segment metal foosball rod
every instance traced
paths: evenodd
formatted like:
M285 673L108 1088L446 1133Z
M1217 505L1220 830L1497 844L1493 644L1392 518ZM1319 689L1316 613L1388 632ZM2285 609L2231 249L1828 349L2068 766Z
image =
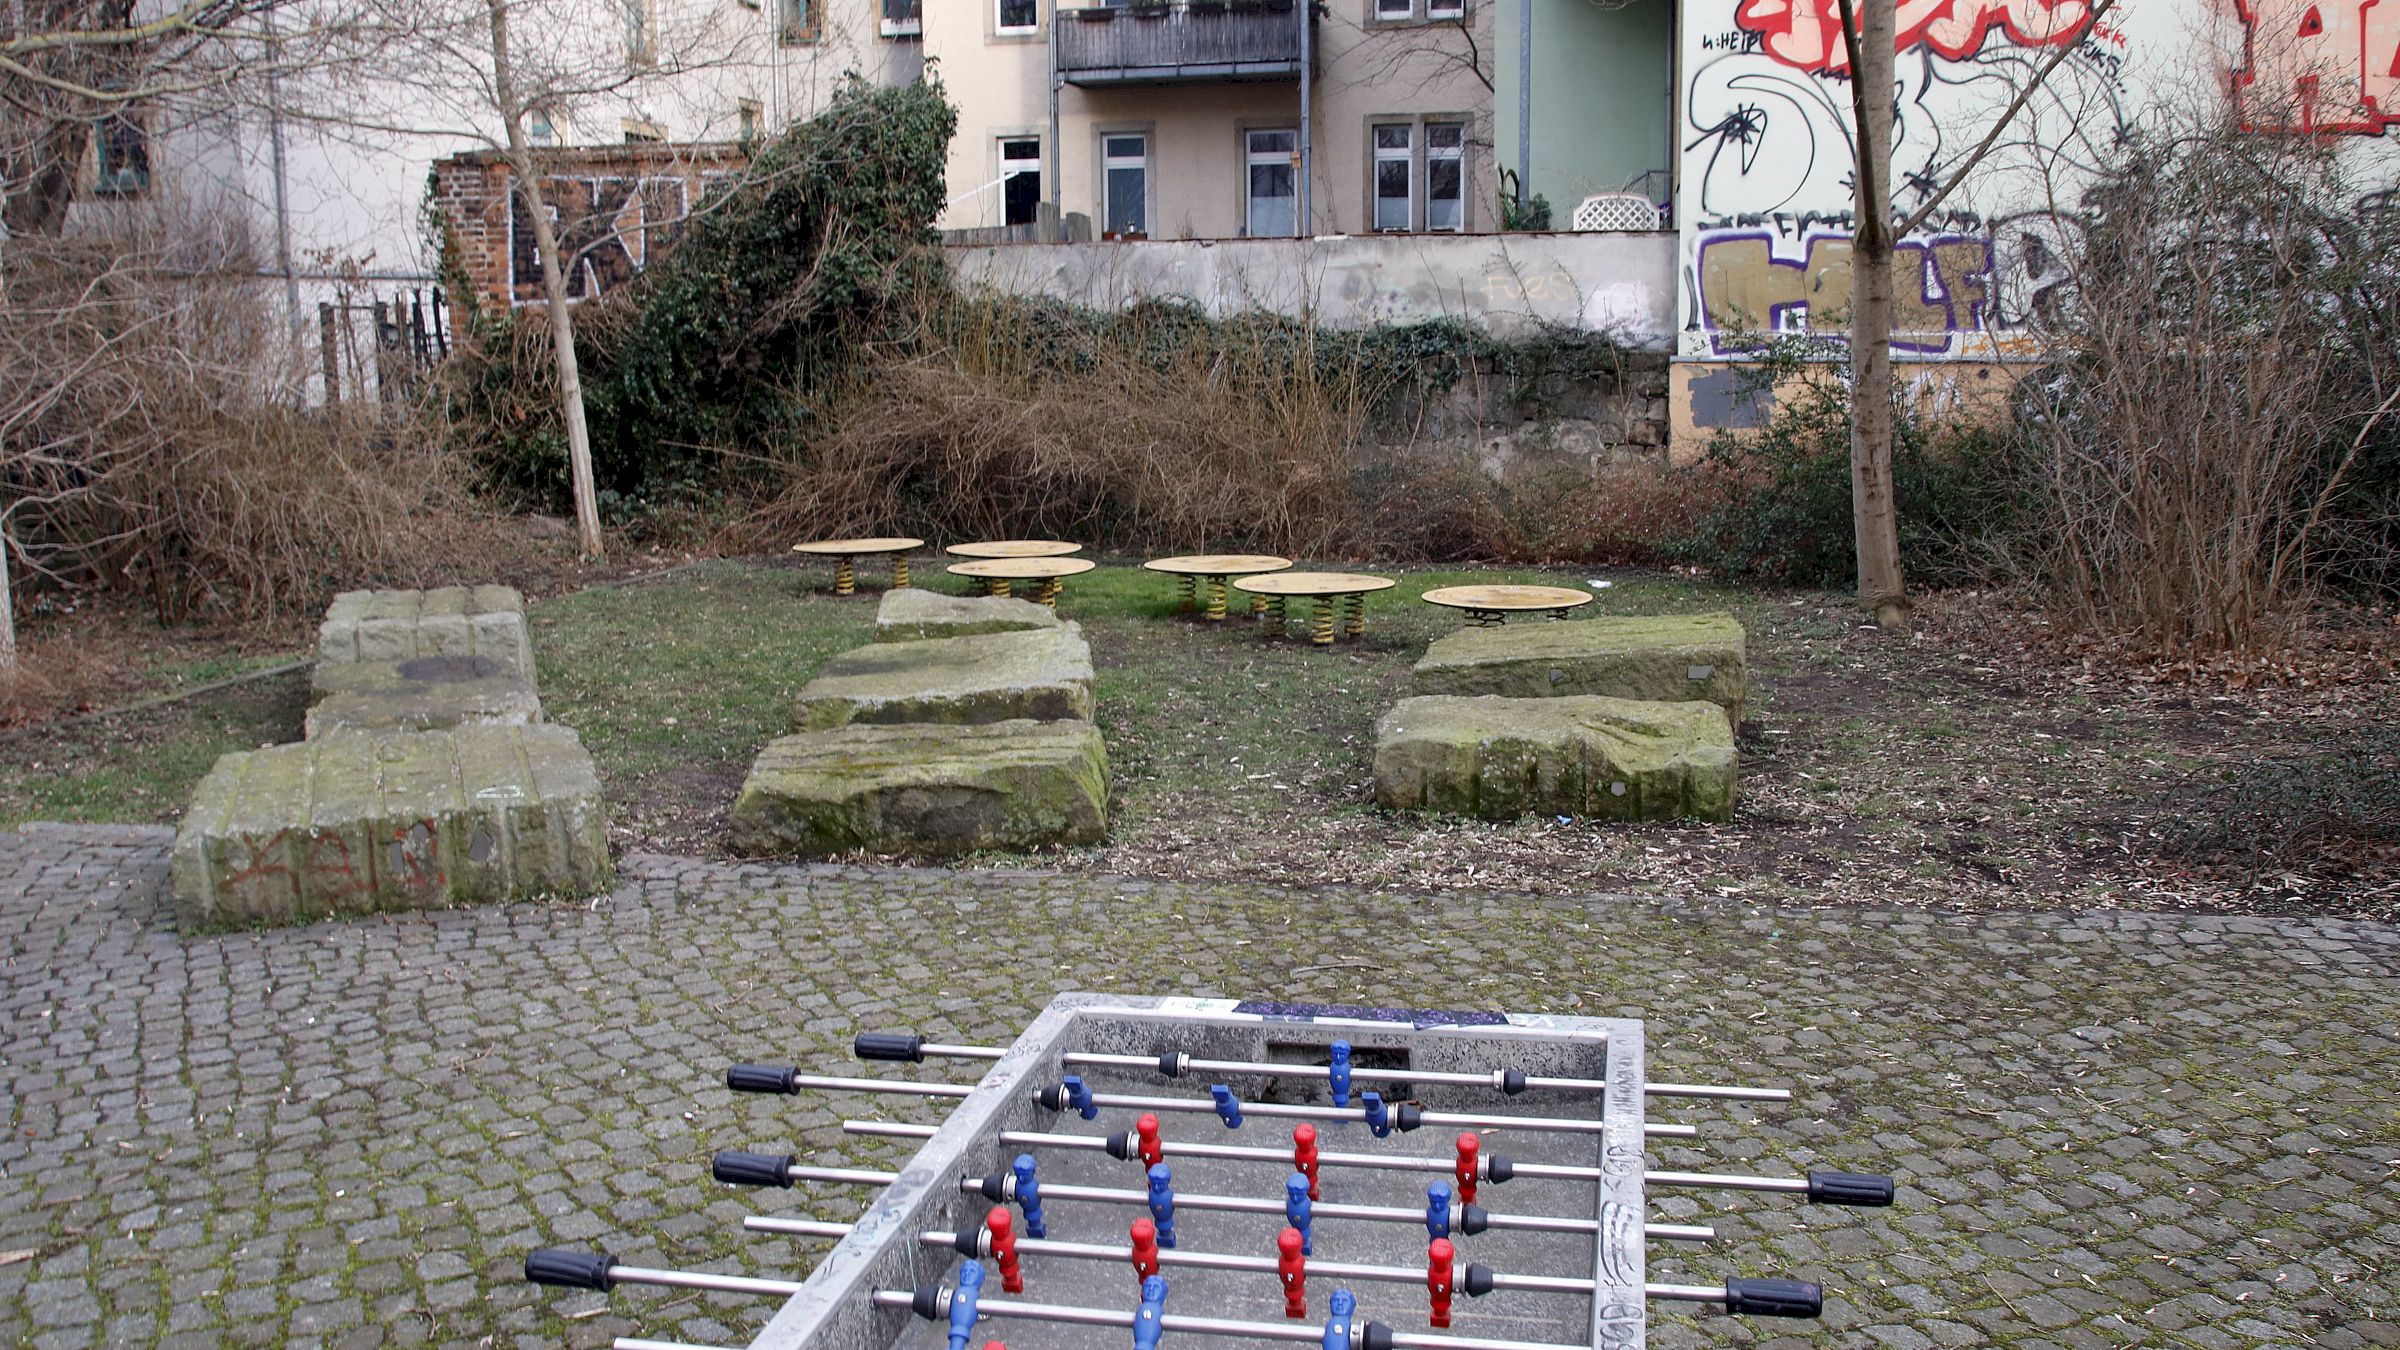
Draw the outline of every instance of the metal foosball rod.
M1884 1207L1893 1203L1896 1189L1890 1177L1816 1169L1799 1178L1651 1170L1645 1173L1646 1184L1669 1187L1728 1189L1799 1194L1814 1202L1859 1207ZM1602 1169L1575 1165L1529 1163L1478 1151L1471 1165L1475 1179L1500 1184L1516 1177L1597 1182L1606 1176ZM1121 1159L1151 1156L1135 1153L1129 1135L1085 1136L1004 1130L998 1140L1008 1146L1106 1152ZM1435 1157L1326 1152L1315 1155L1318 1162L1339 1166L1448 1173L1465 1180L1469 1163ZM1160 1141L1154 1146L1162 1156L1186 1156L1222 1160L1288 1163L1292 1155L1269 1149ZM929 1138L938 1127L890 1122L844 1121L844 1132L866 1135Z
M1487 1073L1375 1068L1349 1064L1347 1042L1336 1042L1335 1064L1317 1065L1204 1059L1169 1050L1153 1056L1070 1051L1060 1057L1066 1065L1150 1069L1170 1078L1189 1073L1259 1075L1321 1079L1340 1090L1351 1080L1492 1087L1511 1096L1531 1088L1605 1093L1608 1085L1600 1079L1530 1075L1509 1067ZM934 1043L912 1033L862 1033L854 1039L853 1054L861 1060L920 1063L928 1057L998 1060L1004 1052L1000 1048ZM1645 1095L1789 1103L1792 1093L1787 1089L1695 1084L1645 1083ZM1337 1105L1347 1093L1344 1089L1336 1093Z
M1387 1105L1374 1093L1361 1094L1365 1105L1356 1108L1300 1106L1268 1103L1241 1103L1227 1089L1214 1091L1213 1099L1158 1097L1090 1092L1079 1077L1070 1076L1060 1084L1034 1089L1034 1100L1046 1109L1078 1112L1086 1119L1095 1119L1102 1108L1215 1114L1235 1129L1244 1115L1301 1120L1364 1123L1380 1137L1391 1130L1409 1132L1426 1125L1586 1134L1606 1134L1605 1122L1586 1119L1424 1111L1409 1104ZM788 1095L805 1090L844 1091L964 1099L976 1090L971 1085L817 1075L786 1066L735 1064L726 1071L726 1086L734 1091Z
M540 1248L526 1257L525 1274L530 1283L608 1292L620 1285L653 1286L758 1296L789 1297L803 1289L803 1282L626 1266L609 1253ZM907 1308L930 1320L950 1319L965 1296L965 1320L970 1327L975 1316L1007 1317L1095 1326L1134 1327L1141 1312L1016 1302L980 1298L981 1279L974 1278L965 1286L978 1292L963 1295L960 1285L923 1286L913 1291L877 1290L872 1296L877 1307ZM1562 1350L1554 1343L1395 1332L1371 1322L1359 1344L1367 1350ZM1251 1322L1153 1313L1162 1331L1319 1343L1322 1332L1306 1324ZM1738 1312L1753 1297L1743 1289L1710 1289L1705 1286L1645 1285L1648 1296L1721 1303ZM1144 1303L1154 1308L1162 1301L1147 1296L1160 1277L1146 1278ZM1787 1303L1779 1293L1766 1301L1778 1309ZM1783 1285L1784 1281L1748 1281L1740 1284ZM1778 1311L1769 1315L1814 1315ZM969 1267L981 1277L980 1264Z
M1534 1342L1486 1337L1397 1331L1380 1322L1368 1321L1350 1334L1355 1302L1347 1290L1337 1290L1333 1300L1337 1310L1331 1323L1322 1328L1302 1322L1271 1323L1165 1313L1163 1309L1164 1277L1153 1275L1145 1281L1141 1306L1133 1311L980 1298L947 1285L905 1290L876 1290L872 1296L877 1307L906 1308L931 1321L951 1317L962 1298L976 1316L1028 1319L1073 1325L1140 1328L1145 1318L1156 1331L1326 1345L1342 1344L1362 1350L1566 1350L1559 1342ZM1155 1336L1144 1340L1137 1329L1136 1345L1155 1345ZM1331 1335L1334 1323L1343 1324L1343 1334L1338 1341Z
M793 1156L722 1152L711 1161L714 1180L729 1184L788 1187L797 1182L879 1186L895 1183L898 1172L800 1165ZM1015 1175L1001 1172L988 1177L960 1176L959 1191L989 1200L1024 1202L1028 1194L1038 1195L1035 1206L1051 1199L1146 1207L1153 1201L1148 1190L1097 1187L1045 1182L1021 1188ZM1470 1237L1486 1231L1530 1231L1591 1236L1600 1231L1596 1218L1495 1213L1468 1202L1455 1206L1455 1230ZM1429 1211L1399 1207L1311 1202L1312 1217L1444 1227ZM1289 1217L1288 1200L1178 1192L1172 1195L1175 1206L1196 1210ZM1644 1235L1651 1240L1714 1242L1717 1231L1706 1225L1646 1223ZM743 1222L755 1231L785 1232L783 1219L754 1215Z
M1018 1237L1010 1233L998 1244L1011 1254L1003 1260L1003 1271L1014 1270L1017 1256L1044 1256L1135 1265L1137 1269L1188 1268L1282 1276L1287 1268L1278 1258L1230 1253L1125 1246ZM1659 1282L1645 1283L1645 1296L1657 1300L1724 1305L1731 1312L1808 1319L1822 1315L1820 1287L1791 1280L1736 1279L1715 1286ZM1457 1289L1476 1299L1501 1290L1592 1295L1598 1285L1592 1279L1513 1274L1470 1262L1457 1271ZM1423 1286L1429 1278L1427 1269L1306 1259L1298 1272L1305 1278L1347 1279ZM986 1229L961 1232L928 1229L917 1236L922 1246L951 1250L971 1259L997 1256L994 1236L1008 1231L996 1218ZM854 1224L782 1217L771 1224L745 1220L748 1230L799 1236L846 1238Z

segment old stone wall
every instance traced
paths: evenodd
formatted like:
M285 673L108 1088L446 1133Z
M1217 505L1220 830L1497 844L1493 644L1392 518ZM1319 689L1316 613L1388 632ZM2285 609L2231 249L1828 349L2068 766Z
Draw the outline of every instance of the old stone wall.
M541 193L557 228L563 255L574 260L566 278L570 301L603 296L630 282L655 256L672 246L685 218L713 183L743 169L748 152L731 144L626 144L538 149ZM513 176L499 153L484 150L439 160L433 167L435 197L443 217L456 239L461 267L478 303L501 308L541 303L541 284L531 225L513 197Z
M1389 457L1471 458L1488 477L1505 482L1537 475L1553 478L1561 467L1592 475L1621 466L1667 467L1671 435L1667 358L1662 352L1616 350L1567 370L1532 375L1500 359L1481 359L1449 389L1426 397L1396 399L1380 410L1368 433L1377 452Z

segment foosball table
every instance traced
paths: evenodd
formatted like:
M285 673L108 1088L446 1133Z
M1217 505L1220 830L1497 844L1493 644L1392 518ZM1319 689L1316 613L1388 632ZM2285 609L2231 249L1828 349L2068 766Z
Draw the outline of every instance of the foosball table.
M716 1180L746 1186L859 1188L871 1198L853 1218L748 1217L752 1232L840 1239L804 1280L632 1267L605 1253L545 1248L526 1258L528 1279L587 1290L649 1284L783 1300L749 1350L1006 1350L1151 1350L1161 1344L1309 1343L1330 1350L1617 1350L1644 1346L1651 1300L1714 1305L1733 1315L1810 1318L1823 1306L1817 1285L1778 1277L1693 1285L1649 1280L1650 1245L1712 1242L1711 1227L1652 1221L1652 1193L1708 1189L1780 1192L1810 1203L1890 1205L1890 1178L1825 1170L1789 1177L1653 1170L1646 1165L1645 1140L1695 1138L1696 1126L1649 1120L1649 1105L1683 1099L1788 1102L1784 1089L1651 1082L1641 1020L1063 994L1008 1048L931 1043L912 1033L865 1032L853 1044L862 1061L987 1065L977 1083L808 1074L782 1065L735 1064L727 1085L756 1093L876 1092L957 1102L941 1125L849 1119L846 1134L924 1139L898 1172L818 1165L785 1153L723 1152L712 1163ZM619 1350L694 1350L675 1341L619 1338Z

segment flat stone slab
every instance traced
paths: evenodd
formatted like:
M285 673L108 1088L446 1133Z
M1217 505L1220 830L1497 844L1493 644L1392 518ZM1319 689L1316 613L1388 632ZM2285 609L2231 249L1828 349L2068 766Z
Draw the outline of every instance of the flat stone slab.
M1668 702L1703 700L1719 704L1738 728L1747 689L1744 630L1729 612L1656 616L1610 616L1568 621L1465 629L1435 641L1414 668L1413 688L1416 694L1534 698L1587 695Z
M906 642L875 643L834 657L798 695L791 721L793 731L814 731L855 723L981 724L1013 719L1089 721L1093 711L1094 669L1079 626L1069 621L1055 628Z
M1108 765L1102 737L1089 721L1010 720L976 725L851 725L772 740L755 761L731 814L731 843L736 852L752 855L821 855L855 849L935 855L1098 841L1107 826Z
M1538 814L1621 820L1731 819L1735 800L1736 758L1731 724L1723 708L1711 702L1664 703L1589 696L1525 699L1494 697L1423 696L1404 700L1377 722L1374 766L1377 802L1386 808L1443 812L1499 821Z
M529 725L543 721L542 705L531 683L486 655L420 656L403 660L320 664L312 676L315 699L304 720L305 735L310 739L343 732L377 733L434 730L477 724Z
M914 588L886 591L877 609L875 641L880 642L916 641L1060 627L1062 622L1053 610L1031 601L1007 597L963 597Z
M320 627L317 659L321 665L403 660L421 656L485 656L530 684L536 675L520 592L508 586L483 585L417 590L357 591L343 593L334 598Z
M222 756L198 788L176 836L171 863L173 900L179 926L189 931L514 899L546 893L586 893L606 885L611 876L601 790L593 761L571 729L547 723L534 726L478 726L431 732L338 736Z

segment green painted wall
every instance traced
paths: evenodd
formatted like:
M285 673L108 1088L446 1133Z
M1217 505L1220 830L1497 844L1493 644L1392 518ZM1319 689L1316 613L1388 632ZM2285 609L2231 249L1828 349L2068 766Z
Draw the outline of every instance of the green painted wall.
M1674 105L1674 0L1631 0L1620 8L1590 0L1534 0L1531 192L1549 197L1557 227L1564 228L1575 204L1593 193L1617 190L1647 169L1662 173L1633 189L1666 200ZM1513 171L1518 163L1519 24L1525 0L1487 0L1497 5L1494 116L1498 166Z

